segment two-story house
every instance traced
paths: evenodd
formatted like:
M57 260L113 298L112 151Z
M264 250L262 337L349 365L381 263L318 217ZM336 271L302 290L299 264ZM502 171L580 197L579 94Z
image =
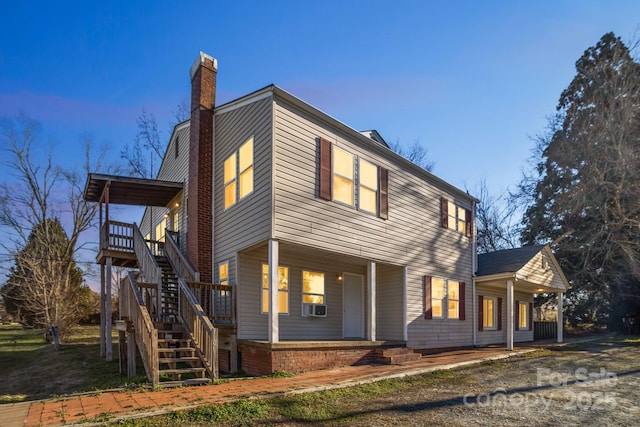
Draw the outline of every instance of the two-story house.
M381 360L400 362L437 349L504 343L533 340L532 315L533 294L539 292L563 292L568 285L555 259L546 246L495 253L484 270L479 266L475 242L475 198L393 152L376 131L359 132L273 84L220 106L215 105L217 60L201 52L191 70L192 88L191 119L175 127L156 180L182 184L166 206L148 207L139 226L147 241L162 242L170 234L203 282L212 282L233 288L233 326L220 330L220 369L260 374L281 370L291 372ZM221 301L219 289L214 300Z

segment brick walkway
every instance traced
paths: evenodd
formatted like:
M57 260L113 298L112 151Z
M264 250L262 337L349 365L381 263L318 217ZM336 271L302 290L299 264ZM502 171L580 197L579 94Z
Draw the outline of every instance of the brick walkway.
M357 385L381 380L425 373L441 369L449 369L488 360L505 358L533 351L534 347L522 347L508 353L502 348L485 348L452 351L423 357L418 361L400 365L373 365L351 366L299 374L291 377L273 378L250 378L238 379L215 385L174 388L157 391L109 391L63 397L39 401L0 405L0 424L6 427L24 427L90 424L129 418L144 417L193 408L204 405L218 404L256 397L272 397L286 394L308 392Z

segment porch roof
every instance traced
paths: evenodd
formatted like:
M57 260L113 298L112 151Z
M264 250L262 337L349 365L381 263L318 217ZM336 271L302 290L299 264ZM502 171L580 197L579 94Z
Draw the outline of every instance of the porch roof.
M109 203L126 205L166 207L179 193L183 188L183 184L179 182L166 181L151 179L91 173L88 176L84 191L84 200L91 202L101 202L106 185L109 186Z
M502 250L478 255L478 269L476 273L476 282L503 287L508 280L516 281L521 289L536 293L565 291L571 287L559 264L550 249L548 245L533 245L514 249Z

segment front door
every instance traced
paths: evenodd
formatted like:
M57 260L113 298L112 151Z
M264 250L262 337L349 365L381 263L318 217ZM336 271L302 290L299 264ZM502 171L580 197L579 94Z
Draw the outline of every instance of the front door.
M343 338L355 338L362 339L364 336L364 275L344 274L343 279Z

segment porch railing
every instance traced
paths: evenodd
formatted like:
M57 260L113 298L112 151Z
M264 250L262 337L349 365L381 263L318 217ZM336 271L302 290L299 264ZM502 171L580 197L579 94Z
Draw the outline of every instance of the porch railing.
M155 387L159 381L158 348L157 333L147 309L144 304L143 298L140 292L134 276L132 272L128 272L123 281L120 292L120 297L122 300L120 305L123 312L121 316L126 318L132 322L134 328L136 344L139 350L148 379Z
M218 379L218 357L217 353L218 345L218 331L214 327L204 311L186 284L183 279L179 278L179 303L180 317L187 331L189 331L191 338L195 345L196 350L211 378L215 381Z
M108 221L103 224L101 230L100 247L103 249L114 250L124 252L134 252L134 226L135 225L116 221Z
M214 324L233 324L235 316L234 309L234 297L233 286L198 282L186 282L195 297Z
M162 271L146 243L139 228L134 223L133 228L133 247L145 282L151 284L157 285L156 299L154 306L157 320L160 320L162 308Z

